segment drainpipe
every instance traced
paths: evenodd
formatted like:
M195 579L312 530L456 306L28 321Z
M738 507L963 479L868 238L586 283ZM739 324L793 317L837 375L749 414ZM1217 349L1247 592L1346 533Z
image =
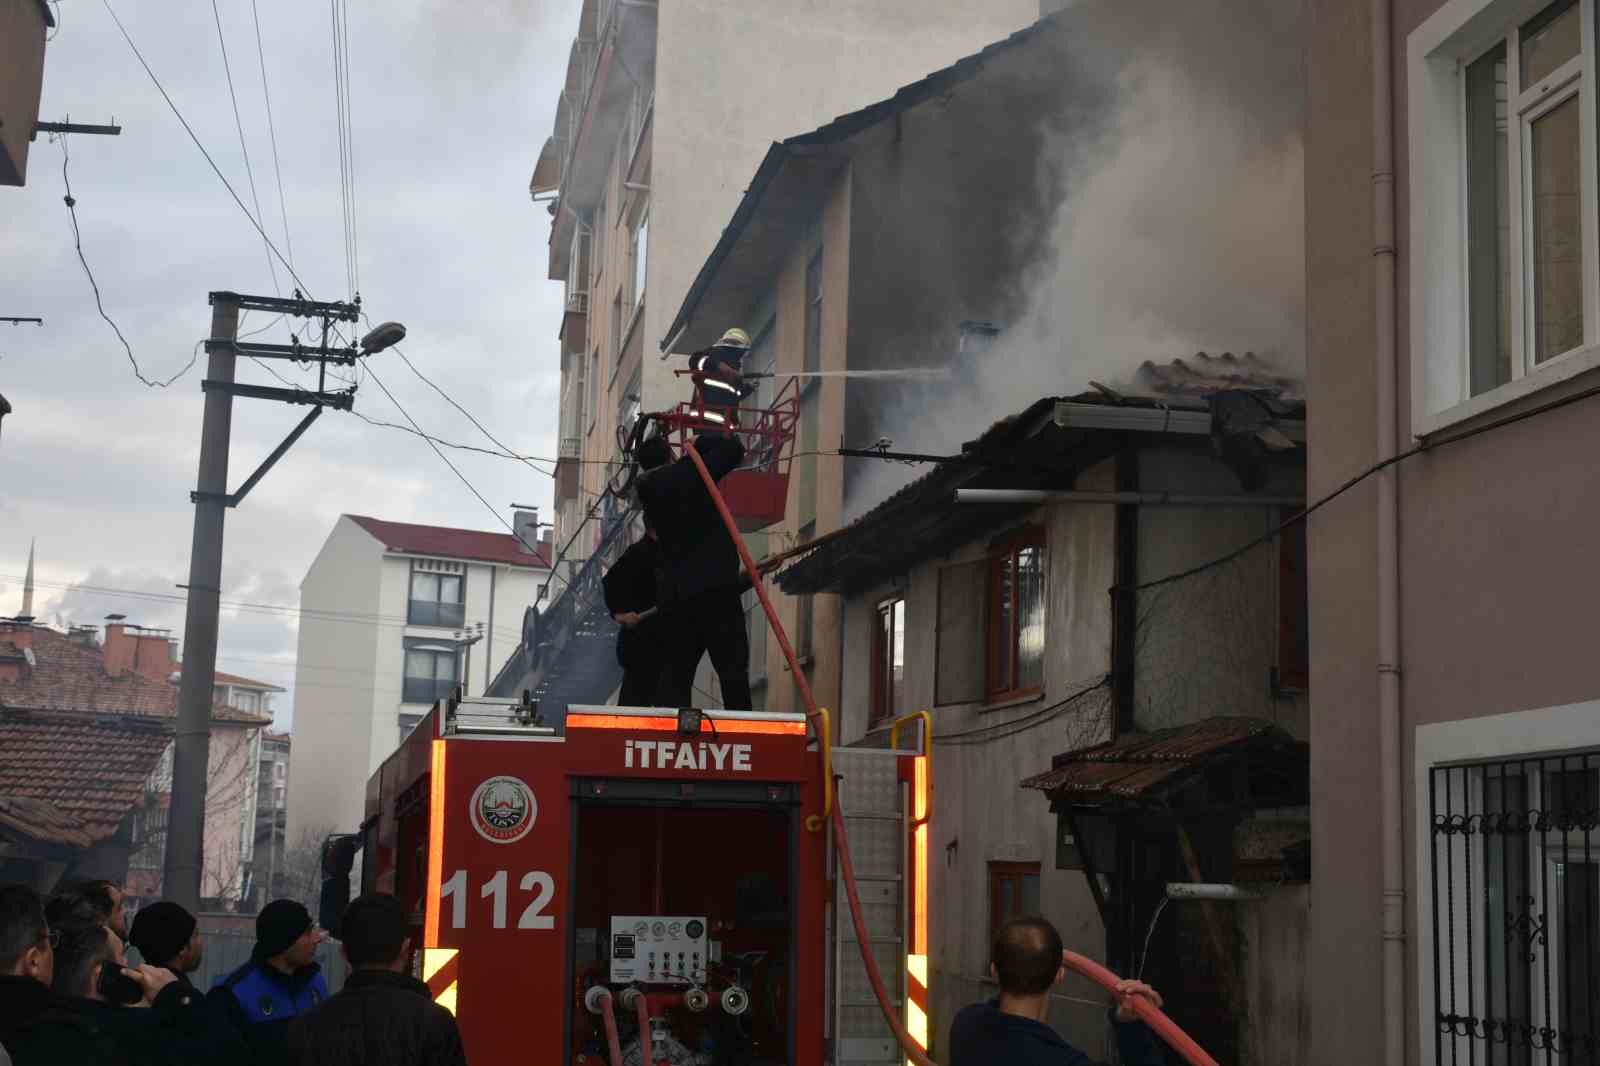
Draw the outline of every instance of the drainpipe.
M1377 475L1377 679L1379 708L1381 799L1382 964L1384 1005L1383 1066L1404 1066L1405 996L1404 983L1405 899L1400 761L1402 757L1399 622L1399 592L1396 469L1389 465ZM1392 19L1394 0L1371 0L1373 135L1372 187L1374 299L1377 414L1377 460L1389 460L1397 451L1397 410L1395 192L1393 129L1394 109Z

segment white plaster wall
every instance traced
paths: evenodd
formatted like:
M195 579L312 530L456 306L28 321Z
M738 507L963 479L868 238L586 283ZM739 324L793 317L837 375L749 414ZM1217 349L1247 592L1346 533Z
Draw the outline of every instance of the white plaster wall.
M374 672L381 640L398 630L361 621L319 617L312 612L301 616L297 650L291 777L294 786L288 791L288 845L294 847L306 837L336 830L353 831L361 821L379 677ZM348 517L341 516L301 584L302 611L329 611L366 616L395 614L380 595L382 546Z
M975 52L1036 20L1039 0L835 0L823 9L786 0L751 0L733 5L721 0L676 0L659 8L651 192L651 237L645 313L644 407L654 410L676 400L681 389L657 351L688 289L730 219L769 145L886 98L903 86Z
M1021 734L980 744L935 744L934 795L929 847L931 906L939 918L930 928L933 1023L942 1050L951 1020L960 1006L996 994L985 978L988 964L988 864L992 861L1037 862L1040 867L1041 908L1073 949L1103 959L1105 934L1082 872L1055 870L1055 818L1044 795L1016 787L1023 778L1049 769L1052 755L1108 739L1108 697L1095 692L1063 714ZM1000 711L972 703L934 708L935 734L956 733L1019 718L1058 701L1109 670L1110 621L1108 589L1113 581L1114 513L1108 506L1059 505L1038 509L1028 520L1046 526L1049 604L1044 696L1038 702ZM900 588L907 601L906 678L900 712L931 708L933 696L939 566L985 557L986 537L845 603L843 744L862 739L870 700L870 636L874 606ZM1052 1002L1051 1021L1076 1045L1098 1055L1105 1033L1100 995L1075 976L1061 986ZM1109 488L1110 470L1103 467L1080 478L1078 488ZM975 602L973 609L981 619L984 605Z

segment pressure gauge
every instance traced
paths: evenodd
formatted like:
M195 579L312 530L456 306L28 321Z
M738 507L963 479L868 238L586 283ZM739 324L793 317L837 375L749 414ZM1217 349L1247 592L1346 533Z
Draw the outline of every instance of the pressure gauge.
M635 936L641 939L648 937L650 930L649 922L640 921L635 925L634 930Z
M689 939L694 940L698 940L704 935L705 929L704 924L698 920L692 920L687 923L686 932Z
M673 940L681 939L683 931L683 927L681 923L675 921L670 924L668 928L668 937Z
M654 923L651 931L654 937L659 940L665 938L666 934L666 923L658 921Z

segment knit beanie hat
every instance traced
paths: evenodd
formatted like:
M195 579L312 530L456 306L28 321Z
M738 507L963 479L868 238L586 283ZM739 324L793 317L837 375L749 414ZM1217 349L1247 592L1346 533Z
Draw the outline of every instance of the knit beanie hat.
M129 940L138 950L146 963L153 966L163 966L173 960L188 944L196 928L196 919L181 905L168 901L159 901L140 908L136 914L129 935Z
M281 899L270 902L259 912L256 922L256 943L252 953L253 958L258 961L269 959L284 952L312 927L313 921L307 909L301 903L291 900Z

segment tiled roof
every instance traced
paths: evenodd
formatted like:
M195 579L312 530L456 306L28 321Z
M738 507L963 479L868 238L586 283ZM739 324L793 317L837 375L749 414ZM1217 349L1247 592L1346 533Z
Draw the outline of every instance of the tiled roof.
M0 836L17 835L36 841L80 848L92 847L96 840L81 819L64 813L54 805L46 801L14 796L0 796Z
M534 544L537 553L532 554L522 549L517 538L510 534L393 522L364 516L348 515L351 519L392 551L460 559L495 562L519 566L549 568L549 546L541 542Z
M1054 800L1072 805L1159 804L1195 779L1215 771L1223 761L1247 757L1280 763L1292 773L1297 767L1303 775L1308 749L1272 723L1258 718L1219 716L1184 725L1145 733L1130 733L1106 744L1057 756L1053 770L1024 779L1020 786L1050 793Z
M260 681L216 670L214 677L214 684L254 689L262 691L279 693L287 691L283 687L267 682Z
M0 825L39 840L85 846L107 838L144 794L146 783L172 738L171 722L155 718L82 713L0 710Z
M178 687L168 682L156 681L131 671L115 678L106 672L102 650L97 644L81 642L43 626L32 626L31 649L35 661L15 683L0 682L0 708L24 708L152 717L175 717ZM212 720L244 725L262 725L271 722L271 717L214 703Z

